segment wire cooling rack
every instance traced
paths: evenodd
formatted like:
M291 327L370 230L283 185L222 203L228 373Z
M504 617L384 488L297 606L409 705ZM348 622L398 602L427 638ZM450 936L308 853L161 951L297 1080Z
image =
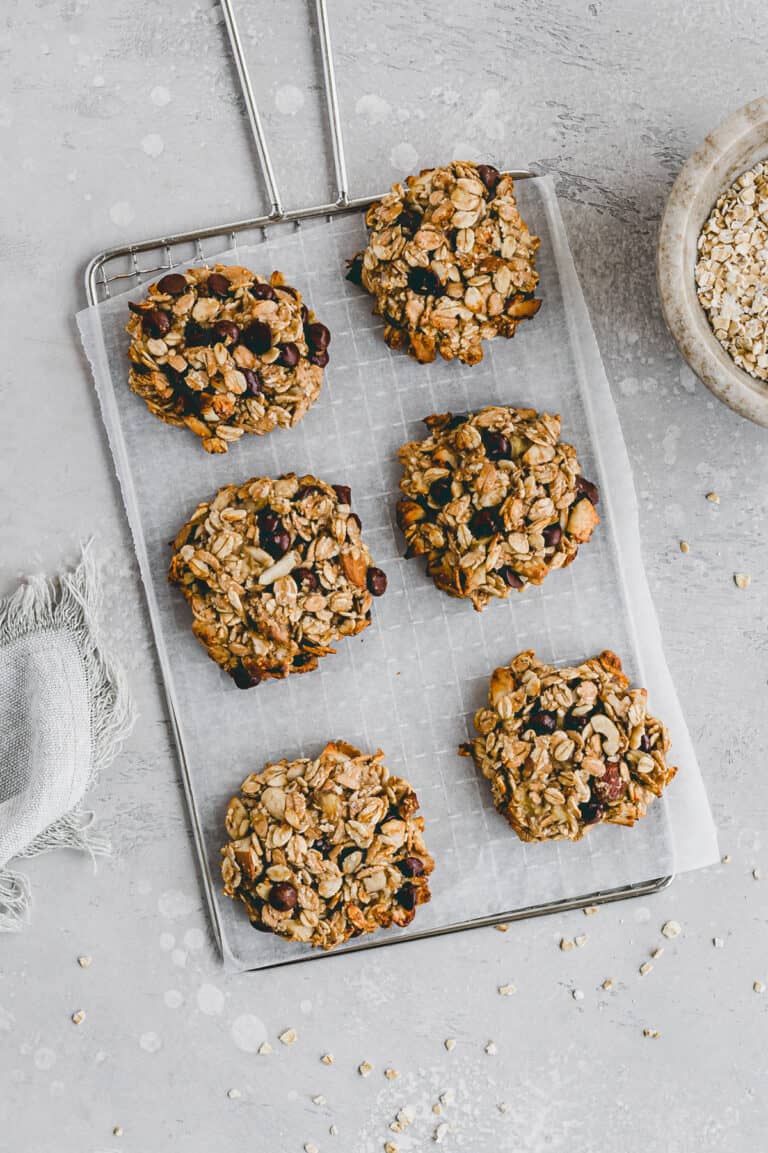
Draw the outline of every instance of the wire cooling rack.
M274 231L283 232L286 224L300 231L303 221L331 221L342 215L360 213L379 196L356 198L350 197L326 0L316 0L316 24L323 66L324 90L332 150L336 198L331 202L288 211L283 205L269 153L231 0L221 0L221 7L270 206L269 214L129 244L99 253L90 261L85 274L88 305L97 305L144 282L150 277L230 249L233 253L269 239ZM217 901L207 863L209 851L195 800L192 777L158 623L151 571L142 533L128 509L160 660L169 712L174 731L204 886L220 947L225 948ZM673 877L666 875L569 898L531 905L471 919L445 927L409 932L407 940L565 911L652 893L667 887ZM346 947L348 952L402 942L404 937L384 937ZM315 953L274 962L317 959ZM533 175L525 169L512 173L521 180Z

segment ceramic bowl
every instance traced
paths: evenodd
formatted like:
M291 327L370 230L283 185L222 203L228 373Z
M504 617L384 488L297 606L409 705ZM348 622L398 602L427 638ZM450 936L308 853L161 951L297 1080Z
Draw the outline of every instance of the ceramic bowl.
M746 105L729 117L711 133L686 162L675 182L662 218L657 257L657 274L662 307L667 324L682 354L698 378L721 400L745 417L768 428L768 383L761 382L737 366L715 337L706 315L697 298L694 272L699 234L717 199L740 174L768 156L768 97L761 97Z

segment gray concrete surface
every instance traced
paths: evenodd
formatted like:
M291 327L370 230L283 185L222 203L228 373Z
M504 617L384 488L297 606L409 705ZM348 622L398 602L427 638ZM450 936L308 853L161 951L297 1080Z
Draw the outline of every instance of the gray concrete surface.
M331 0L354 191L376 191L411 169L463 153L514 166L533 162L555 176L569 235L627 440L640 496L644 553L673 671L710 792L728 863L681 879L654 899L456 937L259 975L224 977L210 943L137 572L90 381L74 335L72 315L83 302L80 270L94 250L132 238L257 212L264 203L216 9L208 4L168 1L7 0L0 17L1 315L0 592L11 591L21 573L75 559L79 541L95 532L111 573L110 633L127 664L142 717L123 755L101 782L93 801L118 850L98 871L72 853L32 861L35 918L24 934L0 940L0 1148L17 1153L78 1153L235 1150L371 1153L391 1140L402 1153L429 1148L434 1127L446 1120L445 1149L659 1153L765 1150L765 1046L768 996L753 992L753 981L768 982L766 784L766 434L720 406L683 366L662 324L654 283L654 236L666 194L684 157L725 114L763 91L768 37L746 2L665 3L627 0L412 4ZM328 191L318 81L302 2L251 0L243 21L287 202L312 200ZM399 1108L409 1105L416 1119L402 1136L387 1128ZM683 925L681 937L665 942L659 928L671 916ZM584 947L561 953L559 939L584 933ZM637 968L661 944L665 951L645 978ZM299 1032L290 1049L276 1040L288 1025ZM454 1097L438 1118L431 1107L449 1089ZM752 573L749 590L734 587L735 571ZM264 1037L274 1046L270 1056L251 1051ZM355 1071L363 1059L376 1065L367 1079ZM519 992L503 999L496 988L509 981ZM78 1028L69 1019L78 1007L88 1016Z

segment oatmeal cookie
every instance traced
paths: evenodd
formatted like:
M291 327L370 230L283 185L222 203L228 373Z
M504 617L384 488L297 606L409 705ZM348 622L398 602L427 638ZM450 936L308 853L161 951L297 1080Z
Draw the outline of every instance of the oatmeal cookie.
M494 597L506 598L510 591L541 583L552 569L565 567L574 560L580 544L588 541L599 519L595 506L600 498L596 486L582 478L574 447L560 441L560 417L529 410L495 405L471 414L429 416L424 422L431 432L424 440L406 443L398 453L404 472L399 486L406 497L397 503L397 521L406 538L408 556L427 555L427 571L438 587L454 597L470 598L479 611Z
M390 193L367 209L368 247L350 262L349 279L364 286L376 299L374 311L385 319L384 339L392 349L405 349L420 363L432 362L438 353L447 360L458 359L472 366L483 359L482 340L498 336L512 337L521 319L534 316L542 302L533 296L538 280L534 259L540 240L531 234L517 209L512 176L487 165L460 161L428 170L394 185Z
M132 314L126 329L131 336L129 384L156 417L169 424L185 426L201 438L205 451L222 454L246 432L262 435L278 427L291 428L304 416L319 394L324 368L328 361L329 330L307 309L298 290L285 284L281 273L273 272L269 281L242 267L216 265L213 269L195 268L166 274L151 288L142 304L128 304Z
M329 484L309 475L288 474L277 479L257 478L221 488L212 500L201 503L176 536L168 579L179 587L193 610L192 630L214 660L231 675L239 688L248 688L267 678L281 678L315 669L319 658L335 651L330 645L341 637L357 634L370 624L371 597L384 594L387 582L385 574L374 566L362 538L360 519L351 511L349 487Z
M430 901L428 878L435 865L422 840L423 818L415 816L419 800L408 782L388 773L381 750L370 756L341 741L328 743L317 759L282 760L247 778L228 806L225 827L230 840L222 850L222 871L225 894L243 903L254 928L325 949L380 927L408 925L414 918L416 906Z
M579 840L590 826L602 822L631 826L646 814L647 806L662 793L677 771L665 759L671 743L663 722L647 713L645 688L632 689L617 656L608 650L576 667L557 669L536 659L534 651L524 652L491 674L488 707L478 710L474 723L479 736L458 751L473 757L480 771L490 781L495 806L523 841Z

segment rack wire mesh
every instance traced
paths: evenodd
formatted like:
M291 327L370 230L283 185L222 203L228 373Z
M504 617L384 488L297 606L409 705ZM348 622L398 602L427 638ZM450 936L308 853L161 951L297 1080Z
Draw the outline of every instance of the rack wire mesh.
M151 278L192 261L204 262L212 255L228 249L234 252L270 238L278 225L301 229L303 222L330 220L348 214L359 214L379 196L350 197L341 118L326 0L316 0L316 26L323 66L324 91L333 157L335 200L289 211L284 207L269 152L234 11L232 0L219 0L270 207L269 214L123 245L97 254L88 264L85 276L88 305L96 305ZM475 927L524 919L657 892L671 883L672 875L662 875L632 884L590 892L574 897L503 910L490 916L475 917L450 926L409 933L407 940ZM195 800L194 790L169 672L161 658L164 685L190 811L204 886L219 944L224 947L221 923L206 861L208 851ZM136 526L132 523L138 559L150 606L150 614L159 653L163 649L153 606L152 582L148 556L137 537ZM347 952L401 942L400 936L348 947ZM528 170L517 170L512 174L523 180L532 175ZM311 959L313 955L288 960Z

